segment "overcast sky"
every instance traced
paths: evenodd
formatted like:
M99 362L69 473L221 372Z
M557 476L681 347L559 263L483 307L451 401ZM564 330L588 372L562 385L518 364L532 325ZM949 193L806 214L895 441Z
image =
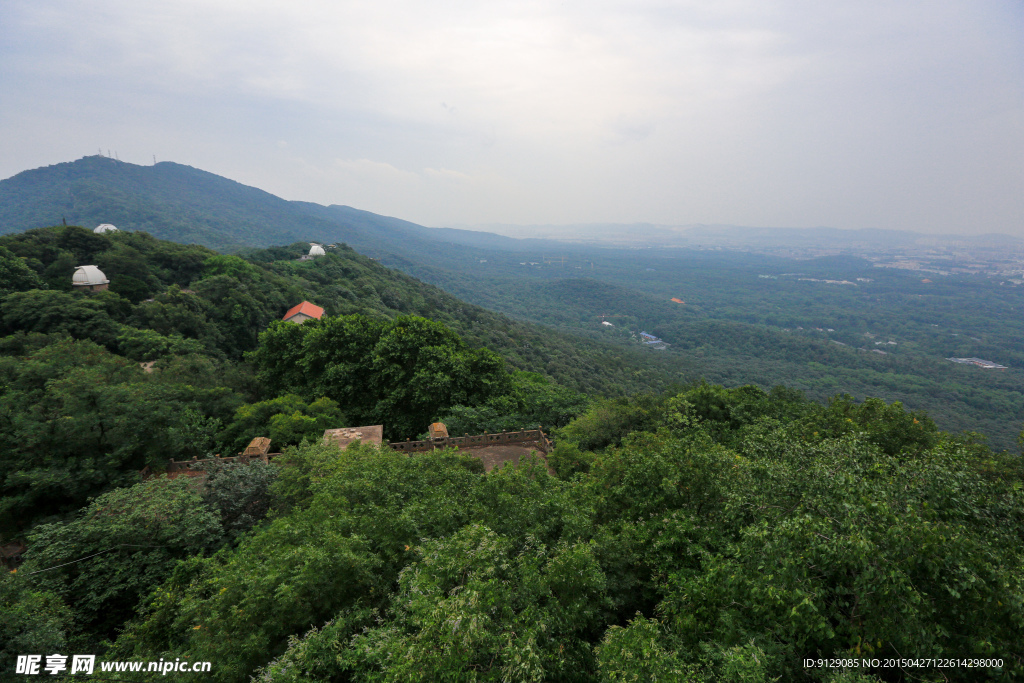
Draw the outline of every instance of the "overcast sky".
M164 160L189 164L292 199L345 204L426 224L631 222L892 228L932 232L1024 234L1024 3L1020 0L793 1L747 0L432 1L256 0L1 0L0 5L0 177L110 149L133 164Z

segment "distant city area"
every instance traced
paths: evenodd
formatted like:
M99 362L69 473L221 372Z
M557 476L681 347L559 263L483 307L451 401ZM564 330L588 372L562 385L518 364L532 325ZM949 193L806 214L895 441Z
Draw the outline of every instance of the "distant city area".
M1002 277L1012 284L1024 284L1024 240L1003 234L988 234L975 236L953 235L933 235L906 231L866 229L862 230L775 228L753 228L734 226L667 226L647 224L626 225L608 224L582 224L578 225L483 225L472 228L512 237L555 240L579 244L634 247L673 247L715 251L730 250L758 253L801 260L843 255L864 258L879 268L896 268L942 276L979 274Z

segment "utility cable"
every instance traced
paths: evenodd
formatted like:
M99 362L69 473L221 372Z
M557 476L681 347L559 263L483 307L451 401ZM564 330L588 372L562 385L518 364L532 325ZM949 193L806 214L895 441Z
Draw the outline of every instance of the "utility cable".
M45 569L37 570L24 575L29 576L45 572L79 562L123 547L150 548L166 548L169 546L159 545L146 545L124 544L119 545L103 550L88 556L57 565Z

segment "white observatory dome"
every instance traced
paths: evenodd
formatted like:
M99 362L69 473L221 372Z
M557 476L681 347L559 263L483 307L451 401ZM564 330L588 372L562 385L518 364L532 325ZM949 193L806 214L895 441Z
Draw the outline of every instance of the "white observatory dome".
M325 250L321 245L317 244L312 244L308 256L321 256L326 254Z
M113 224L105 223L101 224L94 229L94 233L99 234L110 232L117 232L118 230Z
M109 280L100 269L93 265L84 265L77 268L73 275L72 286L94 286L98 285L109 284Z

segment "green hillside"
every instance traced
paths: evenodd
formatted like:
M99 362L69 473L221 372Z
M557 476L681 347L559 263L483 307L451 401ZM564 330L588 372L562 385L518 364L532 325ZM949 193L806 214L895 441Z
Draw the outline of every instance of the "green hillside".
M234 452L266 427L265 420L284 411L301 415L293 426L279 425L286 444L320 432L332 422L386 423L390 438L416 437L432 421L455 409L466 428L494 426L494 415L504 415L500 428L558 424L566 419L558 405L581 406L583 393L612 396L664 387L679 378L665 368L649 368L641 351L584 341L532 324L519 322L466 303L341 245L315 260L299 261L308 243L252 252L249 259L219 254L207 248L158 240L142 232L97 233L69 226L33 230L0 238L0 327L7 417L0 424L7 447L2 457L9 516L0 526L21 527L43 513L72 509L88 495L120 482L146 465L162 469L167 459L196 451ZM485 347L499 355L501 372L513 371L513 384L498 383L496 392L440 393L418 406L417 420L386 406L388 398L406 379L373 391L375 338L387 338L389 326L418 319L454 332L437 343L471 366L470 375L487 375L466 354ZM327 395L335 404L342 394L304 382L318 372L299 356L290 360L301 381L270 381L265 355L248 356L260 349L261 335L290 308L305 299L319 305L332 320L356 316L363 328L376 330L350 363L370 362L350 380L363 385L367 404L343 409L315 402ZM110 281L108 292L71 292L72 273L81 264L96 264ZM546 414L522 403L528 397L551 408ZM156 372L146 375L137 364L154 360ZM100 468L91 458L112 459ZM75 387L94 383L84 395ZM37 493L53 503L36 502Z
M0 237L0 542L24 541L24 564L0 574L0 670L10 672L25 653L95 652L98 678L110 662L211 662L208 679L225 683L343 681L805 681L809 682L934 681L1016 680L1024 669L1019 635L1024 627L1024 468L1018 455L994 452L974 437L944 434L927 414L878 399L814 401L787 387L668 385L681 360L629 341L592 341L488 312L341 245L312 260L300 260L307 242L228 255L135 232L105 233L60 225ZM470 453L448 450L409 455L362 444L343 451L319 442L325 428L383 423L387 438L416 437L434 419L466 433L545 424L557 443L547 457L487 472ZM659 314L661 301L620 285L554 277L536 290L569 310L585 311L599 304L630 306L638 320ZM285 453L269 463L219 464L204 481L161 476L169 461L236 453L254 436L269 436ZM72 291L71 272L84 263L97 265L111 282L108 291ZM302 299L324 307L324 318L296 325L279 318ZM882 665L911 652L922 658L968 658L972 666ZM739 325L705 332L711 341L751 326L694 319L686 311L671 319L682 325ZM165 674L114 670L117 681L151 681ZM855 660L858 666L807 667L805 659ZM584 315L557 324L584 332L590 320Z
M287 276L291 271L274 262L297 253L264 248L309 239L345 244L375 262L441 288L459 299L519 321L537 322L563 333L538 344L525 336L545 333L538 327L520 325L517 332L500 331L512 321L475 308L473 315L438 314L474 344L498 348L517 367L533 367L580 389L619 393L700 378L734 387L753 382L766 389L778 384L799 388L818 401L846 392L860 400L874 396L928 412L945 430L981 432L997 449L1013 449L1024 417L1024 289L992 278L957 274L926 283L913 272L874 268L870 262L847 255L802 261L749 253L684 249L612 249L430 228L348 207L289 201L199 170L169 162L146 167L88 156L75 162L28 171L0 182L0 232L15 232L65 219L91 226L104 221L182 243L193 242L243 255ZM1010 367L995 373L949 363L948 357L983 357ZM639 347L638 332L652 332L669 343L667 350L654 352ZM535 353L538 346L559 351L542 358ZM829 285L822 280L849 281L853 285ZM324 285L316 296L334 297Z
M268 193L195 168L169 162L148 166L140 166L93 155L73 162L27 171L0 182L0 235L63 222L92 227L101 223L112 223L122 229L145 231L156 237L184 243L198 243L224 251L246 246L267 246L305 240L342 241L361 248L388 241L392 234L371 234L379 226L368 224L369 234L358 224L366 222L364 217L320 217L311 205L289 202Z

